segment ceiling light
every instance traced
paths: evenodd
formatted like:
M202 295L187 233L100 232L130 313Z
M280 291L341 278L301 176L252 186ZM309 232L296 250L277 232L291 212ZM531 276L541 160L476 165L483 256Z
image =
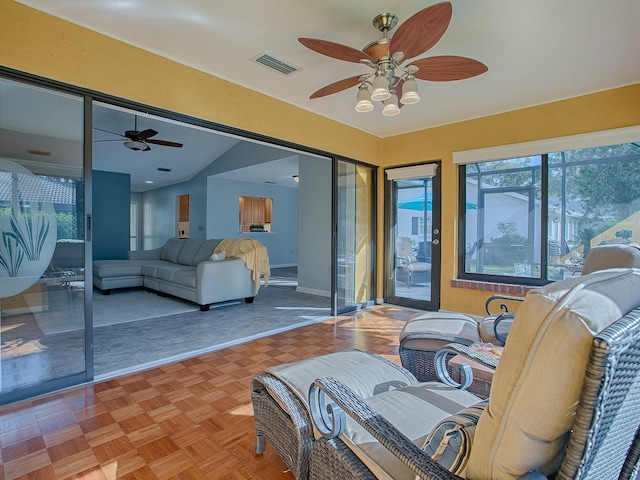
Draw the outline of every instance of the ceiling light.
M386 77L381 72L377 72L372 84L373 90L371 96L371 100L378 101L383 101L388 99L391 95L389 89L389 83Z
M299 175L293 175L292 177L295 182L298 183L299 181Z
M357 102L354 109L358 112L367 112L372 111L374 107L371 101L371 95L368 87L366 83L362 83L359 88L357 96Z
M400 114L400 109L398 105L398 98L393 90L389 99L385 100L383 109L382 114L386 116L394 116Z
M417 84L413 75L408 75L403 84L402 89L402 96L400 102L405 105L419 103L420 99L418 92L418 88Z
M143 183L148 184L153 184L154 182L150 180L147 180Z
M135 151L139 151L146 150L148 147L146 143L140 141L130 140L131 141L126 141L124 142L124 146L130 149Z

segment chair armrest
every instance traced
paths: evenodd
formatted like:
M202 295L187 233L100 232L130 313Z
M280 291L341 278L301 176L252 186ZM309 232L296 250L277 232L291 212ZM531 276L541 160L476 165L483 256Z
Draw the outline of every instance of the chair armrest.
M485 310L488 315L494 315L491 311L489 306L493 301L502 300L508 301L523 302L524 298L520 297L503 295L491 295L485 303ZM499 307L503 313L507 313L509 311L507 305L504 303L500 303Z
M462 478L448 471L427 455L385 418L379 413L370 407L350 388L332 377L324 377L318 379L311 385L309 393L309 403L312 419L317 429L327 438L334 438L343 433L346 423L346 414L352 418L409 468L421 478L426 479L449 480L462 480ZM335 403L327 403L327 396Z
M492 356L464 345L453 343L446 345L437 351L434 358L434 364L436 375L441 382L454 388L465 389L471 385L473 380L473 374L470 365L466 364L461 364L456 367L463 382L459 383L452 379L447 368L447 361L452 358L451 354L462 356L484 366L495 370L499 360Z

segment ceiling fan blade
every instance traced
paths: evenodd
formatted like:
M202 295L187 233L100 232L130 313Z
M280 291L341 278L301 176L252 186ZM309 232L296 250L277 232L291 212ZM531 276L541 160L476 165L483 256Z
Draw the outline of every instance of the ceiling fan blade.
M164 146L175 147L181 148L184 145L180 143L163 140L155 139L146 139L145 142L148 143L160 145Z
M487 66L480 62L469 58L456 56L437 56L417 60L410 63L420 68L414 75L417 78L430 81L452 81L470 78L484 73L488 70Z
M138 137L144 140L148 139L150 137L154 136L158 134L158 132L152 129L146 129L146 130L139 132L138 133Z
M309 98L313 99L333 94L339 92L356 85L360 82L361 74L356 76L337 81L322 88L312 94Z
M450 2L442 2L423 9L412 16L403 23L392 36L390 44L390 53L403 52L405 59L412 58L425 52L436 44L444 34L450 22L452 13L452 7Z
M303 45L316 52L336 59L356 63L360 63L361 60L365 60L372 61L373 59L367 54L355 48L340 44L328 41L308 38L298 38L298 41Z

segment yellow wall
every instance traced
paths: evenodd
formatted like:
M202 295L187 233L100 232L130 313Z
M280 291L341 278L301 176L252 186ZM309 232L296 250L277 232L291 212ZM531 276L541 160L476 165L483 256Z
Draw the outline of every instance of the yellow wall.
M480 313L487 294L475 291L464 292L450 287L456 266L457 169L452 165L452 152L456 151L588 132L640 124L640 84L629 87L393 137L381 139L176 63L90 31L9 0L0 0L0 65L138 102L193 116L386 167L396 165L442 159L443 208L442 239L442 308ZM383 175L379 174L379 195L378 244L383 245ZM377 258L378 298L382 297L382 251Z

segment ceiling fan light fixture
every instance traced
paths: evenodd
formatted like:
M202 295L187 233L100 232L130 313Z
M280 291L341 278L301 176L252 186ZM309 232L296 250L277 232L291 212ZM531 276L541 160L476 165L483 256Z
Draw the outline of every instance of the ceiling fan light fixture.
M384 101L390 98L391 94L389 90L389 83L386 77L382 74L378 73L375 77L372 84L373 90L371 96L371 100L378 101Z
M413 75L409 75L405 81L402 88L402 96L400 102L405 105L418 103L420 101L420 97L418 93L418 88L417 84Z
M400 109L398 105L398 99L395 93L396 92L392 92L390 98L384 101L384 107L381 113L386 116L394 116L400 114Z
M358 112L365 113L370 111L374 109L374 105L371 101L371 95L367 85L364 83L362 83L359 88L357 95L357 102L354 109Z
M130 149L135 151L139 151L146 150L148 147L146 143L134 140L124 141L124 146Z

